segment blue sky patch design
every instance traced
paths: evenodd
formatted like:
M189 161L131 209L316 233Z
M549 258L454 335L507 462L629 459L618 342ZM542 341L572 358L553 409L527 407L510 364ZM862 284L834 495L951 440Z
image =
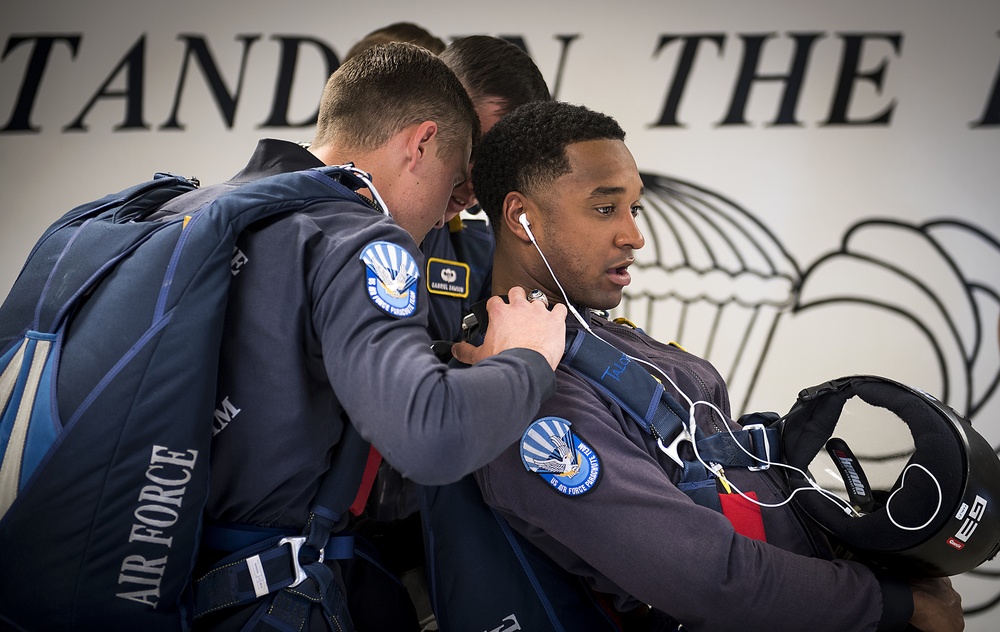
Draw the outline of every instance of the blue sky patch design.
M368 296L376 306L394 317L409 317L416 311L418 289L417 282L420 276L419 267L411 255L402 247L387 241L377 241L369 244L363 249L360 258L366 268L366 288Z
M592 489L597 482L601 472L601 465L597 453L571 430L571 423L558 417L544 417L533 422L522 436L520 451L522 462L527 470L538 474L557 492L570 496L578 496Z

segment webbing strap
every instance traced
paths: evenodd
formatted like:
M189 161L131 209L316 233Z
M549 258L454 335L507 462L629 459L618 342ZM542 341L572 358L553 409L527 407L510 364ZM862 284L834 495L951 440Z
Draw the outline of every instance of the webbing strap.
M723 431L701 439L697 445L699 453L703 460L710 463L717 463L725 467L738 467L752 469L767 469L769 464L780 460L780 433L778 428L753 425L730 433Z
M254 548L257 552L241 551L238 559L221 564L195 582L195 618L220 609L252 602L270 593L294 585L301 577L303 571L298 559L300 543L296 547L292 538L271 539Z
M659 439L669 440L683 430L689 423L689 412L681 406L647 370L620 351L584 330L578 330L571 341L562 361L582 377L605 393L628 413L648 433Z
M227 558L195 582L195 617L220 609L250 603L264 596L289 587L298 587L309 579L316 580L317 575L325 575L328 571L322 561L326 559L347 559L354 556L354 536L349 534L332 537L319 553L305 546L305 536L271 537L257 544L243 549ZM213 527L215 542L220 542L220 527Z
M342 632L353 629L344 594L330 569L322 564L310 565L308 570L311 581L300 586L291 587L276 593L264 601L247 624L243 627L242 632L300 632L311 628L312 606L318 606L322 609L324 621L331 632Z
M686 430L690 422L690 415L645 368L614 347L584 330L577 330L569 341L562 362L572 371L597 388L618 405L648 433L663 443L668 443ZM765 469L769 463L779 460L779 429L754 423L739 430L705 436L699 428L695 428L695 441L702 461L728 467ZM682 471L678 487L697 503L721 511L714 478L704 465L696 460L680 460Z
M349 508L361 493L366 466L379 463L380 457L345 418L344 432L333 457L330 470L326 473L311 507L310 520L302 535L274 534L274 530L259 529L242 525L211 525L205 530L206 544L220 550L237 550L195 583L195 617L220 609L250 603L270 594L290 588L298 595L315 592L315 602L321 604L328 620L332 617L343 624L346 607L334 602L344 598L332 578L332 572L322 561L326 559L348 559L354 556L354 535L338 533L345 525ZM274 597L254 617L263 629L284 629L274 605L283 604L282 612L298 613L301 604ZM335 600L329 603L323 601L324 595Z

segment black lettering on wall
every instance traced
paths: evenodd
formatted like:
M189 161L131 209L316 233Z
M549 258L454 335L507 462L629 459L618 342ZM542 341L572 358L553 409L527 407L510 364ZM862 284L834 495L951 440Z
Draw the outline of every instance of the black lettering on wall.
M775 34L751 35L740 35L744 45L744 57L733 94L729 110L718 126L746 125L745 112L751 88L755 82L772 81L785 83L785 89L778 114L771 126L789 125L796 126L801 125L795 118L795 111L804 81L810 55L813 45L824 33L789 33L795 43L795 48L791 68L787 74L759 74L758 69L762 49L765 42Z
M869 40L887 40L898 57L900 51L903 37L901 33L869 33L851 34L839 33L844 42L844 48L839 77L829 116L824 125L889 125L896 102L894 98L882 112L865 119L848 119L848 112L854 88L858 80L868 80L875 86L876 94L881 94L885 72L888 61L884 59L877 67L867 72L862 72L859 67L865 43Z
M193 56L199 65L226 123L227 127L231 129L234 124L236 107L241 93L246 66L246 62L251 45L260 38L260 34L238 36L237 39L243 41L243 51L235 89L231 94L227 88L215 61L203 36L182 34L177 37L186 42L184 59L175 93L175 98L169 119L159 129L185 129L178 119L182 94L185 86L188 67Z
M296 123L288 122L288 112L293 81L298 61L299 52L302 44L310 44L316 46L323 55L326 65L326 73L324 77L324 82L339 66L340 62L335 52L321 40L303 36L283 36L277 35L272 38L281 42L281 54L271 111L267 119L258 127L305 127L315 124L318 116L318 109L306 120Z
M685 127L677 120L677 114L687 82L693 68L699 44L703 39L716 43L720 57L724 51L725 33L713 33L715 34L662 35L654 52L654 58L667 45L676 40L682 41L683 45L663 109L658 120L651 126L658 127Z
M13 35L9 37L1 59L5 59L10 52L26 42L33 44L27 67L22 81L11 117L0 131L0 133L13 132L40 132L40 128L31 123L31 115L35 101L53 46L57 42L65 42L70 49L71 59L75 59L82 38L82 34L55 34L51 35Z
M993 80L992 90L982 115L979 121L975 121L970 124L972 128L1000 126L1000 67L999 65Z
M87 127L83 124L84 119L98 99L121 98L126 99L126 111L125 120L119 125L115 127L114 131L126 129L148 129L149 127L142 118L144 86L145 48L146 38L143 34L112 71L81 111L75 120L63 128L63 131L87 131ZM124 68L128 68L125 74L125 87L119 91L110 90L109 86Z
M559 59L555 75L550 93L553 99L557 99L560 92L561 83L568 57L568 51L571 43L580 37L580 34L566 34L554 36L561 42Z
M579 38L581 34L566 34L553 36L560 42L560 54L553 81L549 83L550 89L550 94L553 99L558 99L562 78L568 57L568 50L573 41ZM498 37L516 45L531 56L524 38L518 35L502 35Z

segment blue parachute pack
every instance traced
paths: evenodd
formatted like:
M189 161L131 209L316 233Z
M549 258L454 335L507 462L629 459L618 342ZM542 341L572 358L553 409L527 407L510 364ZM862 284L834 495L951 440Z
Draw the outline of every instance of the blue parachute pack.
M200 583L192 576L202 536L202 513L206 502L219 351L236 237L251 223L327 197L339 199L366 185L351 169L332 167L273 176L235 189L186 214L150 219L162 204L197 187L197 182L167 174L71 210L40 237L0 311L0 627L31 630L189 630L196 614L234 604L266 603L252 622L259 630L297 627L319 603L327 621L351 621L337 583L322 559L357 492L369 447L349 429L333 475L327 477L301 534L254 537L252 549L237 553L224 570L216 569Z

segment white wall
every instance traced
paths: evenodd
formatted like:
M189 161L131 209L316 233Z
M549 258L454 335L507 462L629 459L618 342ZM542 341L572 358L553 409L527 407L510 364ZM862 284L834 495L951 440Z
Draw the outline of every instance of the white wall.
M415 21L445 39L474 33L520 36L553 88L563 48L559 35L577 35L566 50L557 97L609 113L622 123L641 170L691 184L684 199L650 195L646 244L630 297L620 310L659 337L676 338L691 351L709 356L729 379L737 408L787 411L799 389L840 375L876 372L926 389L968 414L994 445L1000 443L1000 405L994 383L1000 367L1000 176L1000 105L993 105L992 125L980 125L1000 77L1000 4L991 0L843 2L683 0L599 2L442 2L203 2L142 3L113 0L5 2L0 11L4 52L0 64L0 178L0 291L6 294L35 238L66 209L165 170L216 182L235 174L261 135L308 141L312 128L260 128L272 110L282 38L297 36L320 40L341 56L363 33L397 20ZM797 125L774 125L790 82L758 81L751 86L741 125L724 125L748 44L765 37L758 74L789 74L797 43L814 37L792 115ZM229 94L238 86L244 35L254 35L231 125L218 108L199 65L190 64L184 85L178 85L190 37L206 40ZM293 122L309 119L327 74L318 47L305 44L296 68L288 115ZM677 125L657 125L678 75L681 40L659 47L662 36L689 37L696 34L711 36L700 43L676 112ZM30 108L30 131L14 131L31 58L39 59L38 36L55 37ZM863 41L843 118L856 124L827 125L852 41ZM1000 581L965 576L957 580L969 606L985 603L1000 592ZM129 83L119 64L144 36L141 85ZM123 129L129 100L114 93L129 93L146 129ZM1000 610L969 619L969 630L996 630ZM179 92L179 129L167 129ZM63 130L84 113L85 130ZM886 113L885 123L864 123ZM74 47L62 35L80 38Z

